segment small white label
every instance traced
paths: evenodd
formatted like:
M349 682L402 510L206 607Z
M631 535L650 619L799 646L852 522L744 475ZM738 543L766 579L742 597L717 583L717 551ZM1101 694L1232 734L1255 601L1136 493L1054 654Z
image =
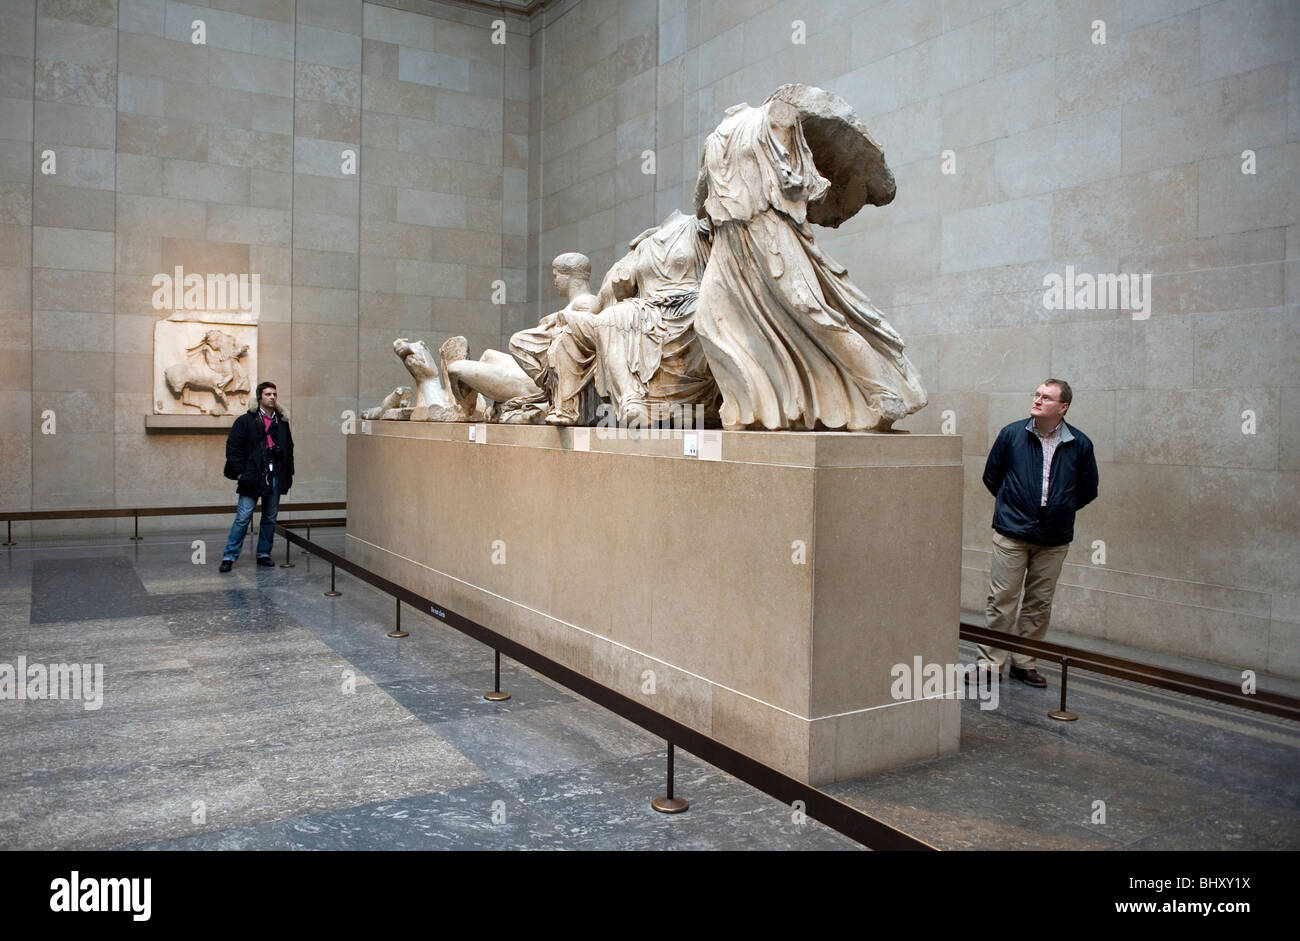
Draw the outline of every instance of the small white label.
M697 435L694 433L683 433L683 455L689 457L694 457L698 455L697 440Z
M371 434L371 421L362 421L361 426L362 434Z
M475 443L476 439L477 425L470 425L468 428L468 440Z
M722 430L704 430L699 433L699 459L706 461L722 461Z
M480 423L471 428L471 440L475 440L481 444L486 443L487 435L487 423ZM475 435L475 429L477 430Z
M572 430L572 450L586 452L590 452L590 427L574 427Z

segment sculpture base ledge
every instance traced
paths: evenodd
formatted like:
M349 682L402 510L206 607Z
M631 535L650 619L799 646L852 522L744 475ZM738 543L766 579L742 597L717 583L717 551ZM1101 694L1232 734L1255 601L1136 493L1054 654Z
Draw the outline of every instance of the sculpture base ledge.
M178 434L191 433L228 433L238 415L191 415L151 414L144 416L146 433Z
M820 785L939 756L959 745L961 703L956 698L897 698L897 665L956 663L958 640L963 476L960 437L931 435L720 431L718 460L685 455L690 430L632 437L612 429L374 421L348 443L348 553L374 571L802 781Z

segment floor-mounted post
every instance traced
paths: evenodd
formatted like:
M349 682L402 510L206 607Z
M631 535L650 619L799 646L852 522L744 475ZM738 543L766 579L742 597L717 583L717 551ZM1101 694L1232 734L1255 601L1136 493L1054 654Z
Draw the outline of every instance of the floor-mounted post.
M1061 656L1061 680L1060 703L1059 708L1048 712L1049 717L1063 721L1073 721L1078 718L1077 714L1067 709L1067 689L1069 656Z
M400 617L401 603L400 598L395 598L395 626L393 631L388 632L387 636L391 638L404 638L409 636L408 632L403 631L401 627Z
M667 742L667 791L666 796L656 797L651 802L652 808L659 812L667 814L674 814L683 812L689 808L688 801L674 796L674 746L672 742Z
M501 690L500 679L500 673L501 655L499 650L495 650L495 656L494 679L494 687L492 691L484 693L484 699L495 702L507 700L511 698L511 694Z
M337 591L335 587L335 571L336 567L334 563L331 563L331 585L329 590L323 593L325 596L334 597L340 596L341 592Z

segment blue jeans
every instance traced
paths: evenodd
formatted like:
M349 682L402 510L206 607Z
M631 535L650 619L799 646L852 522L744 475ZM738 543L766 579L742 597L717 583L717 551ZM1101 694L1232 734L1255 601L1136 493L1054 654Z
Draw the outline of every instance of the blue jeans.
M234 561L238 559L246 535L249 528L257 499L253 496L239 495L236 514L223 555L223 560ZM257 557L270 557L279 501L279 495L275 480L272 480L272 494L262 499L262 509L257 550Z

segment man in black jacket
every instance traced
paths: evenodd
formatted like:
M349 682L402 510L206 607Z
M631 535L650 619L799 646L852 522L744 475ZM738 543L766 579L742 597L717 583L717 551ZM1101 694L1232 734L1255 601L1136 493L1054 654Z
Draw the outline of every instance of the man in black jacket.
M224 476L237 481L238 507L220 566L220 572L229 572L240 553L258 498L263 502L257 553L257 565L272 567L271 550L280 496L290 490L294 471L293 442L288 422L277 402L277 390L273 382L259 382L254 407L236 419L228 435Z
M995 531L986 622L988 628L1034 638L1041 638L1048 628L1054 591L1073 535L1075 512L1097 498L1098 474L1092 442L1080 430L1063 422L1073 396L1069 384L1063 380L1048 379L1034 392L1029 422L1017 421L1002 428L988 456L982 482L996 498L992 527ZM1046 680L1036 671L1034 657L979 645L980 667L999 672L1010 656L1010 677L1034 687L1046 687Z

